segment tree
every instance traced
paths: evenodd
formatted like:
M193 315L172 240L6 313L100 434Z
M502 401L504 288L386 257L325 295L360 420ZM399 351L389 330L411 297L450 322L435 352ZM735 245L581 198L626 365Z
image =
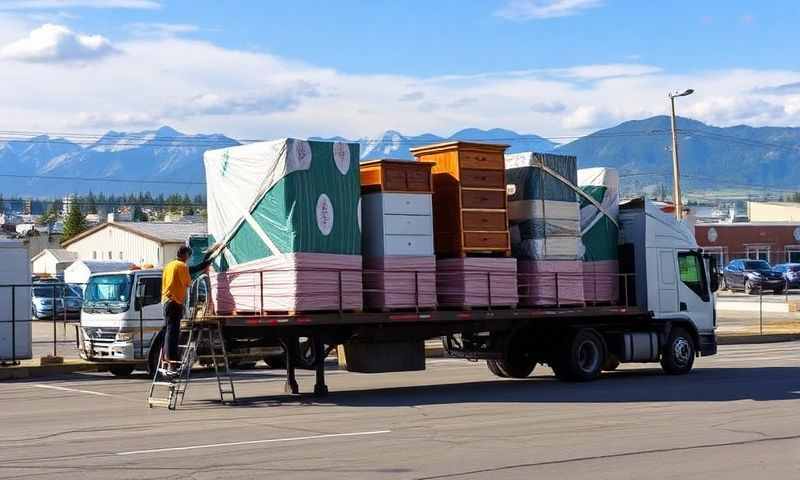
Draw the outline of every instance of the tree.
M57 221L61 213L61 202L59 201L52 202L48 211L40 218L38 223L41 225L46 225L50 227Z
M86 220L77 203L73 203L64 223L64 227L62 239L62 242L67 240L87 230L88 226Z
M144 222L148 221L148 216L143 212L142 208L138 205L136 205L133 212L132 219L134 221L140 222Z
M95 196L90 190L87 197L86 196L87 208L87 212L91 214L96 214L98 213L97 208L97 201Z

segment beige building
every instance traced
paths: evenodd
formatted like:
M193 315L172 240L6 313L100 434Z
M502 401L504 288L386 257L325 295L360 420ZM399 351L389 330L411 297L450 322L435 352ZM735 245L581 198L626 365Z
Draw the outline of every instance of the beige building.
M147 222L107 222L92 228L62 244L62 248L76 253L79 260L121 260L139 264L163 265L175 257L178 248L186 242L190 235L207 233L206 223L169 223Z
M54 276L61 273L77 259L77 254L68 250L60 249L48 249L43 250L31 258L31 271L35 274L48 274Z
M800 203L790 202L747 202L747 212L750 222L800 222Z

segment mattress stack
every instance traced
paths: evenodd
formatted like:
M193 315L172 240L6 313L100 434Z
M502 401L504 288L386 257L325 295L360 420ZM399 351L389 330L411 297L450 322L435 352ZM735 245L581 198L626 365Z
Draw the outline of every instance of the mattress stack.
M616 222L619 216L619 177L616 169L599 167L578 170L578 184L583 192L592 198L600 207L582 196L580 213L581 222L584 280L584 289L587 303L616 303L619 297L618 264L618 245L619 230Z
M438 303L442 307L461 308L517 305L516 260L509 257L510 250L503 154L507 146L501 145L454 141L415 148L410 151L420 161L433 163L433 211Z
M382 310L413 308L431 308L436 306L436 262L434 254L431 191L431 164L387 159L363 163L360 167L362 196L362 238L365 298L366 308Z
M518 263L520 299L520 304L528 306L573 305L584 303L584 292L583 269L580 259L580 213L576 190L577 178L576 157L527 152L505 155L506 179L509 191L508 207L512 252Z
M213 241L225 244L221 254L217 257L211 277L213 302L217 313L256 312L296 312L362 309L362 266L359 210L360 192L358 163L359 144L308 141L289 138L275 141L256 143L205 152L204 160L207 183L209 233Z

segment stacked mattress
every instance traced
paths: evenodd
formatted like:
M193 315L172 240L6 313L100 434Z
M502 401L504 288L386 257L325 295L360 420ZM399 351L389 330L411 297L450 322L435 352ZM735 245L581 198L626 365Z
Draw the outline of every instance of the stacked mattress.
M360 192L358 163L360 147L356 144L309 141L289 138L275 141L256 143L205 152L204 159L207 184L209 233L214 241L224 243L224 248L217 258L211 278L214 305L218 313L276 311L360 310L362 306L362 268L359 208Z
M576 157L527 152L505 155L506 179L509 191L508 207L512 252L518 262L520 301L521 305L536 306L582 304L584 300L583 268L580 259L580 211L576 192L577 178Z
M615 222L619 216L619 176L615 169L598 167L578 170L578 184L583 192L592 198L600 207L581 196L581 238L583 254L584 287L587 303L616 303L619 295L618 268L618 245L619 229Z
M436 306L436 282L431 193L431 165L417 162L390 160L380 160L361 164L362 212L362 234L365 298L367 308L383 310L414 308L431 308Z

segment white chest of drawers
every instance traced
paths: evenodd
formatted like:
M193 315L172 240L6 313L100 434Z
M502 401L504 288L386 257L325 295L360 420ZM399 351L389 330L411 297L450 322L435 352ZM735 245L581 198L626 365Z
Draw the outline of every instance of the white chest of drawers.
M433 255L433 228L431 195L426 193L367 193L362 196L362 247L364 256L390 256L394 255L411 256L426 256Z

